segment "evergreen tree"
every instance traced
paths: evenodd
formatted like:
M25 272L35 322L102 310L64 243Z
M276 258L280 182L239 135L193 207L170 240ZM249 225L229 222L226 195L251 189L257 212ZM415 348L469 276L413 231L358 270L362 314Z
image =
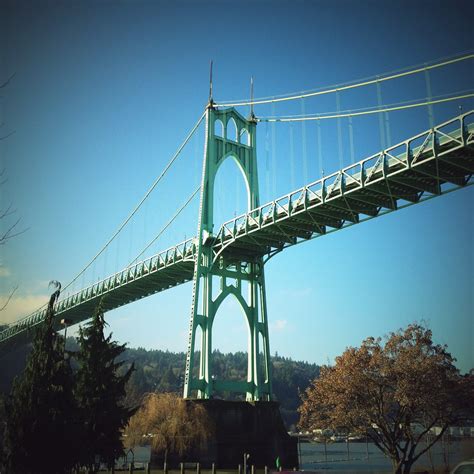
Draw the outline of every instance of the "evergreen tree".
M177 392L179 387L179 381L170 365L163 375L161 379L160 383L158 387L158 392Z
M97 461L105 462L109 468L113 466L114 460L123 454L122 431L135 410L126 407L123 403L125 396L125 386L134 368L133 364L123 376L118 375L118 370L124 362L118 362L117 358L125 349L125 345L120 345L111 340L112 334L105 338L104 329L106 325L102 306L100 303L87 327L79 329L79 350L76 354L79 365L77 375L76 396L81 412L81 418L83 422L83 430L81 443L81 464L86 465L91 471Z
M74 448L77 444L74 438L76 433L74 420L77 413L72 392L73 382L72 371L64 353L64 340L53 330L54 304L59 295L60 283L54 282L57 289L50 298L44 322L37 331L32 350L28 358L26 367L22 375L16 378L7 405L6 415L7 421L5 436L5 444L7 455L8 472L22 474L62 473L74 465L76 459Z

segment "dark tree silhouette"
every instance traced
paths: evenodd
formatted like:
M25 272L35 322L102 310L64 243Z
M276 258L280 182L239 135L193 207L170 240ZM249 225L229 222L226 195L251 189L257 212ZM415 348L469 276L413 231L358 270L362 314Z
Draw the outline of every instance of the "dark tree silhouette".
M59 295L60 285L55 281L57 288L50 298L44 323L38 328L31 353L28 358L26 367L22 375L16 378L9 399L7 400L5 442L8 473L15 474L61 473L74 466L75 428L78 424L74 422L77 413L73 395L73 377L69 361L65 359L63 339L53 331L54 304Z
M125 363L116 361L125 349L125 345L120 345L111 340L112 334L105 338L104 331L106 325L104 313L100 303L90 323L79 331L79 351L75 354L79 365L77 376L76 395L83 422L83 428L80 457L82 465L86 465L92 472L97 461L104 462L110 467L114 465L114 460L123 454L122 431L135 410L127 407L123 403L125 396L125 387L134 368L133 364L123 375L118 375L118 369Z

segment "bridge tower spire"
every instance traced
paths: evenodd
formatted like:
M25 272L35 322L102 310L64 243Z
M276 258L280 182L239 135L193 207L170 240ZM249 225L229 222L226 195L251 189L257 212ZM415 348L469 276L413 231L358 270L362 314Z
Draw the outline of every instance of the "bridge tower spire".
M270 400L272 391L264 269L263 257L253 255L250 248L216 256L211 247L215 239L213 215L214 203L214 185L217 171L225 160L234 159L245 179L248 195L248 210L259 207L259 195L256 148L256 120L251 116L247 120L233 108L219 109L214 107L211 99L206 110L206 133L197 241L197 252L193 282L193 291L185 376L184 397L210 398L215 391L227 391L245 394L248 401ZM246 381L218 380L213 377L212 364L212 332L214 320L220 306L227 297L235 297L243 313L248 330L248 368ZM233 119L237 129L237 141L229 137ZM216 134L216 125L222 125L222 137ZM196 340L196 332L200 327L201 341ZM196 350L200 350L199 362L194 359ZM218 286L219 292L213 291L213 286ZM246 286L249 294L243 294Z

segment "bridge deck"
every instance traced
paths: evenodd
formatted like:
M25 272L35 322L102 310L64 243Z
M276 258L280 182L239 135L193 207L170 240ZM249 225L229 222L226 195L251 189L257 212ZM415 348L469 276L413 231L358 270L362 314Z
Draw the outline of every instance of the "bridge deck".
M55 329L61 329L60 319L67 319L70 325L89 319L101 299L105 312L114 309L150 295L173 287L191 280L193 276L194 262L196 251L195 239L189 239L148 259L127 268L58 302L56 308L56 318ZM34 334L34 328L44 320L46 309L45 307L20 321L13 324L0 333L0 353L12 345L25 343L31 340Z
M474 169L474 111L471 111L335 173L225 223L207 245L212 245L215 261L222 255L228 260L246 260L256 257L273 255L287 247L358 223L472 184ZM194 261L197 253L195 238L189 240L134 265L58 302L56 329L60 329L59 319L67 318L73 324L90 318L99 301L103 297L103 307L107 311L186 282L193 278ZM34 328L44 320L45 308L12 325L0 333L0 351L31 340Z
M474 112L471 111L363 160L223 224L213 242L215 260L221 255L238 260L250 255L259 256L272 255L288 246L332 232L463 187L472 183L472 175L474 171Z

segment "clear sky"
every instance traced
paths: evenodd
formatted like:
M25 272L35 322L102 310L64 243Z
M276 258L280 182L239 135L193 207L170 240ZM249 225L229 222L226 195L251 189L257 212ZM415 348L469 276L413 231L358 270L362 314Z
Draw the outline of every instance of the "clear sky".
M0 137L15 132L0 143L0 157L7 181L0 187L2 208L12 202L26 232L1 247L0 290L5 297L17 283L19 287L0 320L7 323L29 313L48 299L48 281L55 279L67 284L98 251L153 182L204 110L208 95L209 61L214 60L214 96L217 101L248 98L250 77L255 77L255 96L260 97L325 87L438 60L474 49L471 1L311 1L195 2L146 1L39 1L0 1L0 82L16 74L0 95ZM381 336L415 321L425 321L433 331L436 342L447 344L463 371L473 368L473 188L467 188L287 250L270 260L266 268L271 352L322 364L369 336ZM382 141L378 116L353 119L354 147L350 145L348 119L340 120L342 156L338 152L338 123L330 120L320 125L322 158L318 155L317 124L258 124L258 152L261 201L268 201L333 171L344 165L379 151L383 141L393 144L430 127L426 109L389 113L389 129ZM160 184L129 226L71 290L110 274L129 263L185 201L199 182L204 130L202 125L164 181ZM107 317L115 338L132 346L180 351L186 350L192 287L188 284L111 312ZM216 225L245 210L244 183L229 160L218 177ZM246 350L246 336L243 319L231 302L223 306L216 320L214 342L223 351ZM473 89L473 60L430 72L432 97ZM381 98L384 105L407 100L425 100L428 94L425 73L381 85ZM258 116L330 112L338 108L335 95L276 106L261 106L255 110ZM198 202L194 202L148 252L146 256L196 234ZM377 89L373 86L339 95L341 109L377 106ZM434 122L440 122L474 107L473 99L434 106ZM0 221L4 230L16 216Z

